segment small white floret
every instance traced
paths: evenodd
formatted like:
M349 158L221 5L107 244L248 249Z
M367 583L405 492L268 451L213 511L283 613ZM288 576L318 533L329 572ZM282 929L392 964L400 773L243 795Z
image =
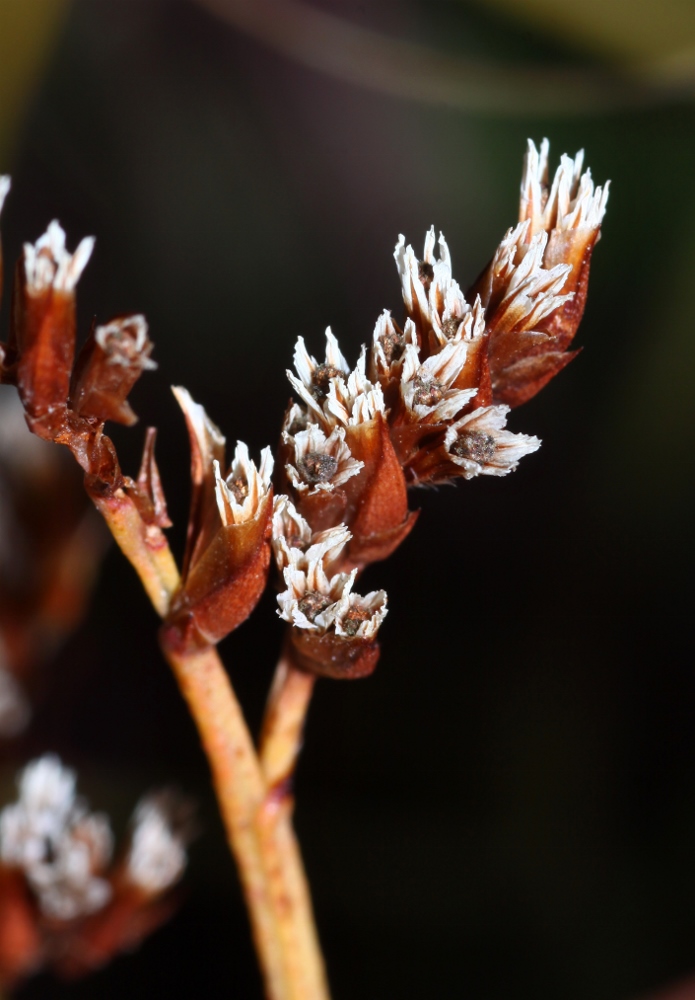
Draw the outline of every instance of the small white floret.
M131 843L126 862L126 872L130 881L149 894L156 895L166 891L180 879L187 865L186 838L183 829L177 829L174 813L175 804L165 792L145 797L137 806L132 823Z
M49 225L45 234L34 244L24 244L24 266L28 291L33 294L40 294L49 288L65 293L73 291L92 253L95 241L93 237L85 237L71 255L65 248L65 232L55 219Z
M334 427L328 437L317 424L310 424L307 428L291 436L286 435L286 443L293 448L293 462L286 464L286 470L291 483L298 493L310 493L329 492L341 486L350 478L359 473L364 466L363 462L354 459L345 440L345 430L341 427Z
M541 442L537 437L511 432L505 429L509 407L505 405L495 405L477 409L451 425L446 434L444 444L451 460L461 468L463 477L469 479L479 475L503 476L516 469L521 458L539 449Z
M605 214L610 182L602 186L594 186L590 169L583 171L584 151L580 150L574 158L563 154L550 186L548 171L548 140L544 138L539 151L529 139L522 177L519 219L531 221L531 235L541 230L550 231L554 229L562 231L579 228L597 229L601 224Z
M456 415L476 393L477 389L455 389L454 384L465 363L467 350L465 341L459 340L445 345L439 353L428 358L421 364L416 349L409 345L406 348L402 372L401 393L406 410L411 420L432 423L453 419Z
M144 315L136 314L117 319L96 328L94 335L96 341L106 355L109 364L130 367L136 366L144 370L157 369L157 364L149 356L153 346L148 337L148 325ZM181 390L183 394L187 390Z
M261 451L261 459L258 468L250 458L247 445L243 442L238 441L230 470L225 479L222 475L219 460L212 460L215 479L215 494L222 524L225 526L244 523L256 517L262 503L267 496L270 488L274 463L273 454L268 446Z

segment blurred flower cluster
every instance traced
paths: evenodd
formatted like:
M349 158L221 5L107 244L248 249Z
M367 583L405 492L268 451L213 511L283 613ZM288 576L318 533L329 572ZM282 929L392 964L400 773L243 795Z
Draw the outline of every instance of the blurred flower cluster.
M186 844L190 835L190 806L170 792L150 794L139 803L132 818L126 843L114 860L114 838L106 815L90 812L85 801L76 792L76 775L51 754L30 763L18 777L19 800L0 811L0 982L6 987L47 966L65 976L75 977L101 966L117 953L136 944L168 916L176 902L169 891L183 874L186 863Z

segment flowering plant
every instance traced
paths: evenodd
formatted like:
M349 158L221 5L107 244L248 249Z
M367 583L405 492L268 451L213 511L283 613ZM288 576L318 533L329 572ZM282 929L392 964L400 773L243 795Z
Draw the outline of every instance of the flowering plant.
M104 425L109 420L130 426L136 419L126 397L143 371L153 367L147 324L141 315L120 317L93 329L75 360L75 289L94 242L85 239L71 255L56 221L34 245L26 244L17 269L9 340L2 350L1 380L17 388L30 429L41 438L68 446L84 472L85 489L142 581L161 622L160 643L195 720L209 763L231 849L237 859L268 995L273 1000L321 1000L329 995L304 872L292 825L292 778L315 678L354 679L372 674L380 655L378 635L388 609L384 590L358 593L359 578L366 566L389 557L414 529L418 514L408 507L409 488L507 474L541 445L537 438L505 429L510 410L531 398L578 354L570 349L585 306L591 257L605 211L608 187L595 187L581 156L563 157L551 183L548 172L548 143L529 144L522 178L519 222L507 232L487 267L465 296L455 278L445 237L429 230L420 259L401 235L394 251L406 313L402 325L385 310L353 369L328 328L324 359L314 358L299 337L289 378L297 398L287 408L275 456L265 447L257 464L240 441L228 465L223 434L183 387L173 389L190 436L192 491L185 552L180 571L163 531L171 524L154 454L155 431L148 431L138 477L125 476ZM74 779L49 758L26 770L20 784L20 805L7 808L0 819L0 858L27 905L27 927L44 935L25 966L11 970L0 949L0 971L9 982L51 958L51 934L72 934L60 954L83 954L84 916L107 906L107 840L102 821L89 820L89 837L78 833L87 821L83 806L74 804ZM250 616L266 586L273 559L278 575L278 613L288 626L258 746L253 741L215 645ZM26 862L25 842L32 843L32 790L40 775L51 774L61 819L55 822L56 857L79 839L84 857L79 897L89 904L57 913L57 931L46 917L56 917L41 880L48 861ZM173 875L169 879L144 878L157 898L179 877L185 836L158 819ZM153 805L139 808L125 871L151 872L155 863L139 863L138 844L156 836L140 832L151 820Z

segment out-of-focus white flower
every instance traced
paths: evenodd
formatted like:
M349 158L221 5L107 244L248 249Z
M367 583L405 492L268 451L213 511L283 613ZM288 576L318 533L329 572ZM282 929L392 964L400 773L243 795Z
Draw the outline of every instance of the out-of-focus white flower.
M5 175L0 175L0 212L1 214L6 197L9 192L11 185L11 180L9 176Z
M149 357L153 345L148 336L148 323L142 314L134 314L114 320L105 325L97 326L94 335L96 341L105 353L109 364L125 367L137 366L141 369L156 369L158 364Z
M0 858L6 865L21 869L37 897L40 908L47 916L60 920L70 920L101 908L110 898L111 888L108 882L99 877L110 861L114 841L105 815L88 813L85 803L76 796L76 777L74 772L64 767L56 756L49 754L29 764L19 776L19 800L0 812Z
M186 848L188 836L177 815L181 810L181 802L170 793L161 792L148 795L138 804L132 822L131 842L126 861L126 873L129 880L147 893L154 895L162 893L175 884L181 877L187 864Z
M93 237L85 237L71 255L65 248L65 232L56 220L50 223L46 232L35 244L24 243L24 266L28 291L32 294L39 294L51 288L56 291L69 293L73 291L92 253L95 241Z

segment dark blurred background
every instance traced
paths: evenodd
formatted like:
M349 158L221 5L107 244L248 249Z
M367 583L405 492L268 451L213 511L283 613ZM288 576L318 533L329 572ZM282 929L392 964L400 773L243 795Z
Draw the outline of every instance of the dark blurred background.
M551 160L584 146L596 181L613 180L603 238L596 252L579 358L534 400L511 416L512 429L539 435L545 443L513 476L411 495L423 512L415 533L387 563L370 568L365 589L385 587L391 600L379 669L367 682L318 684L297 781L297 818L335 999L436 997L613 1000L638 996L695 970L695 693L691 605L695 378L695 105L688 96L695 8L688 0L565 3L554 0L400 0L315 2L310 9L339 18L326 36L296 8L297 32L262 19L251 0L208 0L218 13L190 0L2 0L0 10L0 169L14 176L2 223L8 262L56 216L67 229L69 246L94 232L98 246L80 286L80 329L124 311L145 312L160 369L144 377L133 397L140 427L113 431L126 471L135 472L145 425L160 427L158 452L179 551L186 531L188 442L168 385L183 382L228 435L258 447L275 440L289 391L284 374L298 333L317 354L329 323L352 361L384 306L403 316L392 250L400 231L419 249L429 224L445 230L461 284L472 282L515 217L526 136L551 140ZM157 648L155 618L129 566L111 549L87 621L42 672L31 729L3 750L3 787L9 800L13 772L33 755L52 749L78 769L89 799L122 829L136 798L152 784L175 782L200 801L202 835L194 846L180 914L137 952L75 986L40 977L21 990L21 998L261 997L246 919L195 732ZM221 649L252 725L257 727L282 633L270 592L250 619Z

